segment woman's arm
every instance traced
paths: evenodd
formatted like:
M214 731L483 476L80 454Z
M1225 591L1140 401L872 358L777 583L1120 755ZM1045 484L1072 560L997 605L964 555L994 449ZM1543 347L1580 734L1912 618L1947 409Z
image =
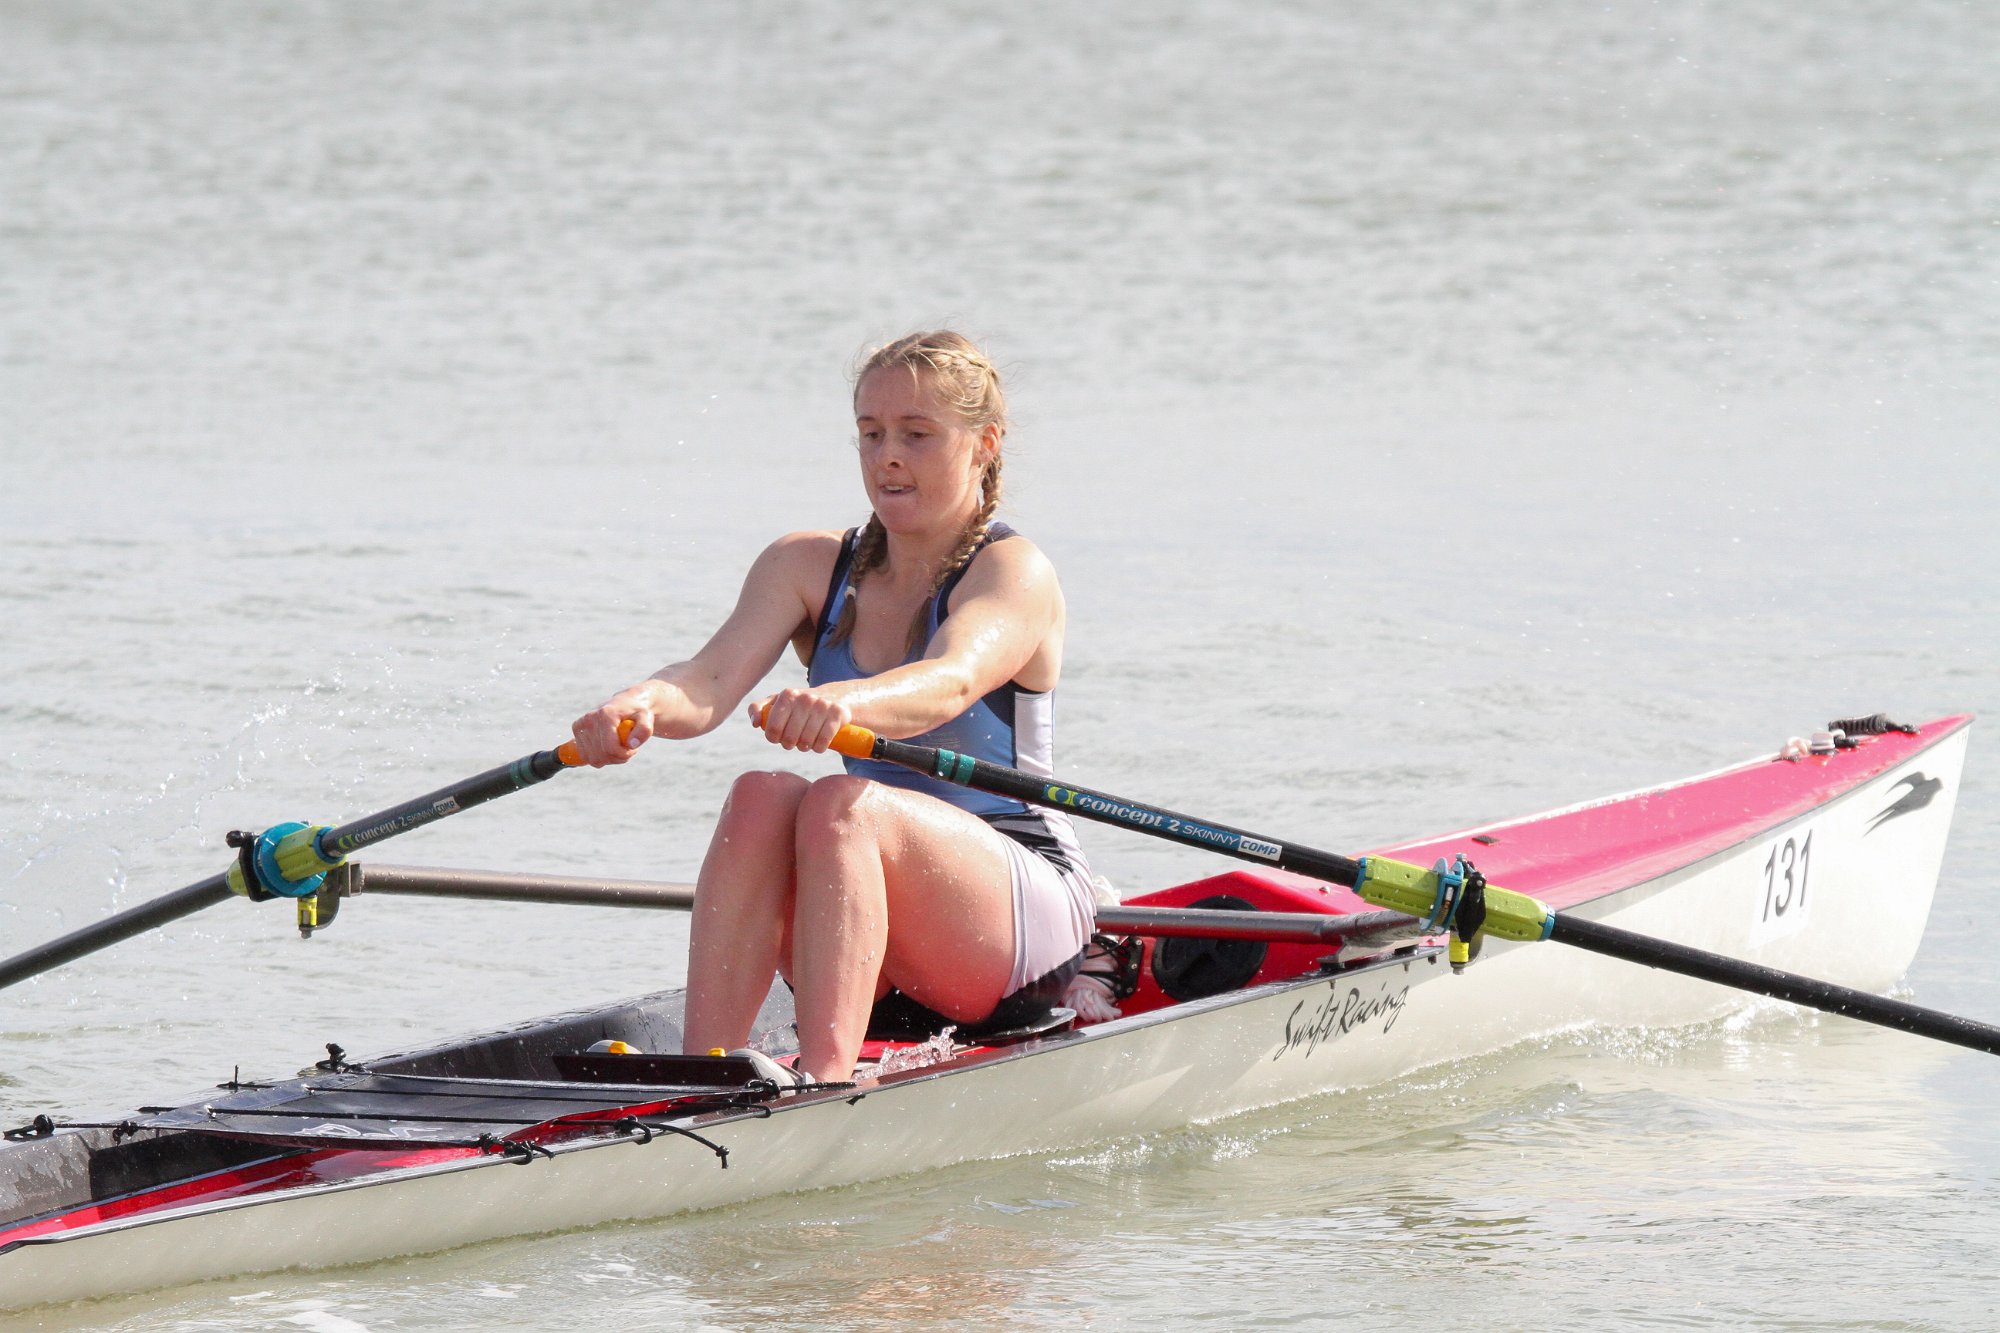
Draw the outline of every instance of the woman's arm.
M752 564L731 615L692 658L665 666L646 679L623 690L572 724L582 760L594 767L625 762L642 743L655 735L683 739L704 734L718 726L771 668L801 627L812 622L839 546L839 535L831 533L792 533L771 544ZM634 722L629 738L621 744L617 737L618 723L626 718Z
M1013 680L1035 690L1052 688L1060 667L1065 607L1051 562L1026 539L1016 537L985 547L951 597L950 612L921 660L868 677L809 688L784 690L751 706L752 721L761 717L768 737L787 748L825 750L842 724L856 723L893 739L921 734L963 713L986 694Z

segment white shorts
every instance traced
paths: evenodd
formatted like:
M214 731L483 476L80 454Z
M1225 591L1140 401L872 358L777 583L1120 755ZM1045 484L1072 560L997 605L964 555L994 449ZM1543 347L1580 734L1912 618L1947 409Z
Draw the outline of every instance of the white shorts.
M1016 955L1004 995L1010 995L1071 960L1082 950L1094 931L1095 897L1091 883L1083 872L1063 868L1002 832L1011 878Z

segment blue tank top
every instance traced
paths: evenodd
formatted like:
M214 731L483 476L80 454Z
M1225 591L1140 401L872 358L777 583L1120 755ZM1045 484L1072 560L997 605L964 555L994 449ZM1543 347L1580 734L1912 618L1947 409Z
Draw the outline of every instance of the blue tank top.
M982 698L960 715L910 740L919 745L946 749L1041 777L1053 777L1053 691L1033 692L1009 681ZM843 760L848 773L899 788L923 792L971 813L1040 854L1081 872L1087 867L1068 815L951 783L894 764L850 757ZM831 644L832 631L855 592L851 575L858 530L849 530L844 537L817 624L807 680L811 686L870 676L854 661L850 638ZM924 640L901 664L918 661L948 614L949 598L985 546L1016 535L1006 524L992 523L975 554L948 579L927 605Z

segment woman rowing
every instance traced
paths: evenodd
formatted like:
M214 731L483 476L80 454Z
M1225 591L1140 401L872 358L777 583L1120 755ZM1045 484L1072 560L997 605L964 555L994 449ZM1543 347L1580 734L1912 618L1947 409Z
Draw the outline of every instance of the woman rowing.
M593 766L625 762L648 738L701 736L731 716L790 644L808 668L808 684L756 699L748 711L770 740L793 750L824 751L846 723L1033 772L1052 772L1052 704L1064 646L1065 606L1052 565L1029 541L995 521L1007 424L999 374L975 345L951 331L915 334L879 348L863 363L853 388L861 472L873 514L858 531L793 533L776 540L753 564L732 614L698 653L619 693L573 725L582 758ZM1006 1001L1059 998L1091 933L1093 909L1088 870L1067 818L878 763L847 759L845 774L812 781L791 772L749 771L733 783L699 875L690 946L684 1052L741 1048L776 975L794 987L802 1074L822 1082L850 1079L874 1009L891 991L961 1024L987 1020Z

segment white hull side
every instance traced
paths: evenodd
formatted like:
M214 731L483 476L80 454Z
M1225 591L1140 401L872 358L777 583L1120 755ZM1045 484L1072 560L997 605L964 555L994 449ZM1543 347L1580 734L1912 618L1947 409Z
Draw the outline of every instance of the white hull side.
M1646 884L1577 909L1574 914L1653 937L1871 992L1882 992L1900 980L1917 954L1935 891L1970 729L1964 729L1853 791L1752 840ZM1489 944L1488 953L1448 988L1429 989L1411 998L1410 1044L1426 1044L1446 1058L1503 1045L1509 1039L1581 1024L1670 1026L1714 1019L1741 1008L1749 1001L1740 991L1568 947ZM1872 826L1906 773L1917 770L1943 778L1943 796L1919 811ZM1793 877L1787 903L1784 873L1788 843Z
M565 1153L521 1167L492 1160L369 1185L311 1188L246 1203L219 1203L147 1224L80 1231L55 1244L29 1243L0 1259L6 1307L169 1287L203 1279L297 1266L326 1267L444 1249L491 1239L727 1205L777 1193L853 1184L975 1159L1045 1151L1167 1129L1321 1091L1379 1081L1402 1067L1396 1009L1382 1006L1447 970L1431 953L1304 987L1281 988L1162 1024L1125 1020L1076 1039L996 1058L970 1076L905 1076L851 1103L836 1097L700 1130L731 1150L726 1171L704 1147L674 1135ZM1351 994L1369 1005L1370 1021L1304 1055L1275 1060L1293 1010Z

